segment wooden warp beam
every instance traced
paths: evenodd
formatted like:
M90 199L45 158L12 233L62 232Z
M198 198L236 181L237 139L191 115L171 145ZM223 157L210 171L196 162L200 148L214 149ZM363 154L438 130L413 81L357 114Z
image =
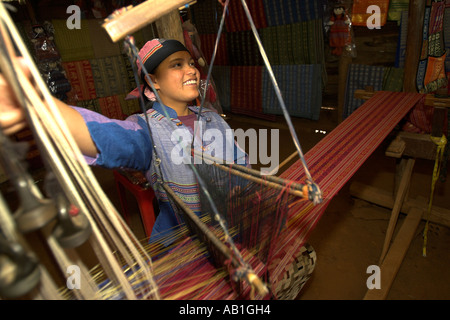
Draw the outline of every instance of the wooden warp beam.
M135 32L163 16L180 7L189 3L189 0L148 0L135 7L130 6L114 13L110 17L106 19L104 24L102 25L111 38L114 43L129 35Z

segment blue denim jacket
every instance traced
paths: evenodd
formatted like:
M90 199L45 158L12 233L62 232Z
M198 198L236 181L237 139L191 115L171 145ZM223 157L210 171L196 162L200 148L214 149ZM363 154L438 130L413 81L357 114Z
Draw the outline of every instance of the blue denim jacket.
M160 235L166 235L167 231L177 227L181 222L180 218L175 214L161 185L161 181L166 182L177 195L196 213L200 213L199 189L193 172L189 164L183 163L182 158L186 163L190 157L181 146L190 144L193 132L180 122L175 111L168 107L164 107L155 102L152 108L145 114L132 115L125 120L119 120L111 119L89 110L75 107L83 117L99 152L96 158L85 157L88 164L111 168L124 167L143 171L153 188L159 203L160 211L158 215L152 232L151 241ZM194 146L215 157L233 162L248 165L247 155L235 144L233 132L226 122L215 112L208 109L202 109L198 133L203 139L195 139ZM199 107L189 107L197 115ZM218 143L217 137L224 137L223 144ZM161 161L154 161L157 156ZM149 135L148 126L152 130Z

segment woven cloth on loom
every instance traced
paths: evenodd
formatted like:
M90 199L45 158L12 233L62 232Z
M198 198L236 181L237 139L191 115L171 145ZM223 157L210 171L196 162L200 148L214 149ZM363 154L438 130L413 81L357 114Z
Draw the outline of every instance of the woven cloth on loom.
M95 58L102 58L112 56L116 56L121 54L120 47L118 43L114 43L109 36L106 31L102 26L103 20L99 19L90 19L87 20L89 27L90 41L91 39Z
M95 58L94 49L91 41L88 21L84 19L80 19L81 29L69 29L66 24L66 20L52 20L55 31L55 42L60 53L63 62L85 60L87 60Z
M319 120L320 111L322 104L322 83L321 79L322 71L322 66L318 64L312 65L297 65L273 66L273 71L284 100L287 110L291 116L301 117L315 120ZM282 115L283 112L279 103L269 75L267 69L264 67L262 83L263 82L262 90L263 94L262 99L262 106L264 113Z
M296 23L298 22L312 20L322 18L323 12L323 6L326 2L323 0L305 0L301 1L295 0L264 0L263 4L268 26L276 26Z
M234 113L247 115L265 119L272 120L276 119L276 115L267 115L263 113L262 104L262 66L231 66L230 83L231 102L230 100L231 111Z
M122 120L126 118L126 117L123 113L120 99L118 95L113 95L115 96L102 97L98 99L101 112L100 113L105 116L112 119L117 119Z
M97 94L98 97L104 97L126 93L131 90L127 77L127 69L122 55L109 57L90 60L91 68Z
M367 101L309 151L304 155L312 176L322 190L324 201L320 204L315 206L309 202L300 202L291 208L287 222L287 229L283 231L271 265L271 277L276 288L277 283L283 276L285 268L290 264L293 256L305 242L327 207L331 200L355 173L394 128L424 96L416 93L377 92L371 99ZM281 177L295 181L304 181L305 177L303 166L300 159L283 173Z
M88 100L97 98L96 90L90 62L87 60L83 60L81 61L63 62L62 65L64 68L67 77L72 87L72 90L75 95L77 100Z
M241 2L242 1L230 1L228 9L229 14L226 16L225 21L226 30L229 32L233 32L251 30L250 23L249 23ZM247 0L246 2L256 28L258 29L267 27L266 14L263 6L261 6L260 0Z

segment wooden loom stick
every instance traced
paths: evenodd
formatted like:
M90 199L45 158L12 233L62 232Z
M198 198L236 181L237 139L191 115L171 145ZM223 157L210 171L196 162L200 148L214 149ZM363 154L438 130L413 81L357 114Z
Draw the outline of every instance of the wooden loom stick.
M177 204L179 206L180 206L190 221L194 224L196 228L200 229L203 234L213 243L215 248L219 250L221 254L226 260L230 260L233 266L236 268L242 267L239 261L237 261L231 253L230 249L220 241L217 237L205 224L201 222L197 215L190 209L183 202L165 182L162 185L164 189ZM258 276L251 270L246 273L247 280L251 286L256 288L260 294L264 296L268 294L268 289Z
M155 21L159 18L184 5L190 2L189 0L148 0L130 9L131 5L127 10L114 16L114 15L103 24L103 28L107 31L113 42L116 42L128 35L137 31L147 25Z
M379 262L381 264L385 257L389 248L393 233L394 233L394 229L398 219L398 216L403 205L408 190L415 161L414 159L408 159L406 166L402 173L402 177L394 204L389 223L382 251Z
M211 163L220 169L254 182L263 184L263 185L281 190L285 188L286 186L290 186L287 191L292 194L304 198L308 198L308 191L305 185L278 177L274 176L265 176L262 178L260 173L256 170L232 163L230 164L222 164L223 160L214 157L194 149L194 154L199 157L202 157L213 163ZM295 154L299 154L296 151Z
M279 171L279 169L286 165L286 164L298 155L298 152L296 151L289 156L280 164L273 170L268 174L271 175L272 175Z

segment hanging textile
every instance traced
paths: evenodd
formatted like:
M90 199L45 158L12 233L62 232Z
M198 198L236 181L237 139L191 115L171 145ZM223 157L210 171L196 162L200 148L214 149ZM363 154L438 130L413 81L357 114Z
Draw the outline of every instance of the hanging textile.
M100 110L101 110L101 114L107 116L108 118L115 119L124 120L125 116L122 111L121 102L118 95L115 95L106 97L101 97L97 100L99 100Z
M203 53L208 64L210 64L215 45L217 34L199 34L201 45L201 49ZM221 39L219 42L217 52L214 63L215 66L224 66L229 65L228 57L227 42L227 34L222 34Z
M105 30L101 25L104 20L90 19L87 20L90 38L91 39L95 58L101 58L113 56L118 56L121 54L120 47L118 43L113 43L107 34Z
M55 42L60 53L62 61L65 62L94 59L95 55L90 36L89 25L88 21L82 18L80 21L81 26L80 29L69 29L66 24L66 20L51 20L55 30Z
M445 72L445 63L446 55L444 43L443 24L445 10L445 1L436 1L438 2L433 2L431 6L426 6L425 8L422 39L422 47L417 73L416 82L417 90L422 93L428 93L433 92L442 87L446 87L448 82Z
M290 24L317 19L321 19L323 15L323 7L326 1L322 0L308 0L298 1L292 0L282 1L264 0L262 6L266 14L268 26L276 26Z
M88 100L96 98L97 96L93 75L92 69L89 60L82 60L80 61L63 62L62 64L66 72L67 77L72 87L72 90L75 95L77 100Z
M240 2L241 1L232 1L229 5L229 12L233 13L227 15L225 21L226 31L231 32L246 31L251 29L250 25ZM257 29L264 28L267 26L266 13L263 6L260 0L247 0L247 5L252 15L253 20Z
M314 120L318 120L322 104L322 66L318 64L311 64L309 65L290 65L274 66L273 69L274 74L277 79L280 90L282 91L285 102L290 115ZM270 114L283 115L282 110L278 103L268 75L267 69L264 69L262 83L262 106L264 113Z
M95 59L90 60L91 69L97 95L97 97L104 97L126 93L133 89L130 86L127 80L124 76L127 72L125 64L122 58L119 54L118 56L114 56Z
M385 67L356 64L351 64L349 67L347 76L346 85L346 90L344 102L343 118L347 117L355 110L364 103L364 100L355 98L354 96L354 92L359 89L365 89L366 86L373 86L374 91L378 91L382 90L384 75Z
M404 11L401 13L400 26L398 40L396 54L395 66L399 68L403 68L404 67L406 51L407 32L408 28L408 11Z
M219 1L198 1L195 5L190 8L191 11L192 21L195 21L195 26L200 34L216 34L220 24L220 20L223 9Z
M263 63L262 58L252 32L249 29L248 31L234 32L227 34L226 41L227 41L226 46L228 50L228 60L231 66L262 66ZM221 40L224 41L225 39Z
M242 114L270 120L275 120L277 116L264 114L262 107L262 74L263 66L232 66L230 75L231 85L230 91L231 95L230 99L231 111L237 114Z
M230 112L231 98L231 66L221 66L219 65L214 67L212 73L215 80L216 85L217 89L217 93L223 109Z
M407 11L408 11L409 7L409 0L390 0L389 3L389 7L388 11L387 20L392 21L396 21L400 23L400 22L402 18L402 12Z

